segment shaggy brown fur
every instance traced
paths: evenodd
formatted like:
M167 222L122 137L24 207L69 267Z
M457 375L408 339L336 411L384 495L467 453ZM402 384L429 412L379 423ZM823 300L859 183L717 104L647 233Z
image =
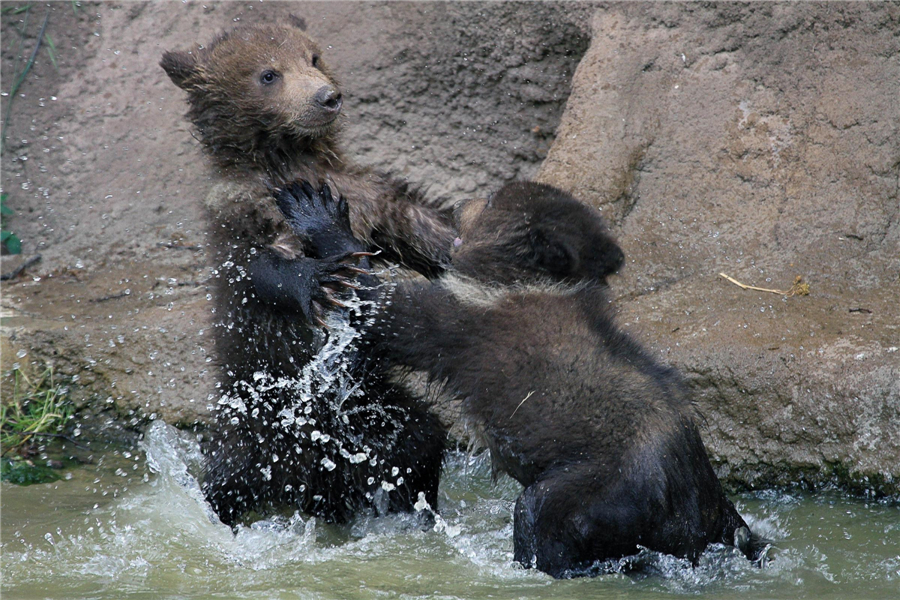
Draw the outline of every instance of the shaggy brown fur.
M213 265L216 321L215 344L220 370L219 436L210 446L204 491L221 520L232 525L247 512L293 507L340 522L371 502L373 493L395 467L405 474L405 484L390 496L392 509L409 510L420 490L435 503L445 431L424 406L401 395L387 398L382 390L377 401L391 405L373 406L362 392L348 402L327 390L318 392L311 405L320 416L317 424L279 426L297 405L299 392L272 383L305 378L303 371L326 341L313 325L346 282L347 266L339 260L322 269L305 257L304 243L287 227L271 193L296 179L331 180L345 192L354 234L370 249L430 276L443 270L454 233L448 216L428 207L405 184L347 162L336 145L342 99L339 87L324 62L319 48L298 27L242 26L217 37L211 44L186 52L165 52L161 64L174 83L188 93L188 116L211 163L216 182L206 200ZM305 322L261 290L276 290L284 284L279 268L286 259L294 259L295 276L301 271L307 276L287 278L288 286L304 280L304 289L290 288L304 300L298 305ZM360 456L366 443L377 456L358 463L335 459L336 453ZM368 422L388 423L379 429Z
M464 400L464 413L483 433L496 468L511 475L525 487L515 506L514 557L525 567L536 567L558 578L595 573L603 561L633 555L642 547L695 560L710 543L734 544L751 555L749 528L724 494L701 441L689 392L677 372L659 363L615 325L601 281L621 264L622 254L605 229L597 212L557 189L531 182L505 185L489 202L471 202L462 209L452 269L439 283L408 282L384 293L373 321L366 328L364 354L379 365L371 373L399 366L422 371ZM310 205L309 196L292 191L298 205Z

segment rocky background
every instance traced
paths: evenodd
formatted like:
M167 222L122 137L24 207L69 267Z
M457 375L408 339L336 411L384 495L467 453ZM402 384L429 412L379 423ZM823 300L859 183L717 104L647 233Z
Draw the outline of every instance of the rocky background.
M184 97L157 65L163 50L204 43L236 22L280 22L290 13L303 15L344 85L346 152L362 163L393 171L447 202L488 194L510 178L535 178L559 185L601 209L629 257L623 273L610 281L623 326L689 377L705 420L704 436L721 475L734 487L835 483L861 492L900 493L900 6L895 3L608 4L482 3L89 3L3 4L2 113L9 116L1 182L15 215L3 223L23 239L23 255L3 258L3 274L39 253L42 259L2 286L2 368L41 369L50 362L86 413L135 428L154 416L186 427L206 423L214 400L208 333L210 321L201 201L211 180L184 118ZM15 97L7 95L32 53L45 18L55 66L45 41ZM801 275L810 295L794 296L741 289L718 274L760 287L785 290Z

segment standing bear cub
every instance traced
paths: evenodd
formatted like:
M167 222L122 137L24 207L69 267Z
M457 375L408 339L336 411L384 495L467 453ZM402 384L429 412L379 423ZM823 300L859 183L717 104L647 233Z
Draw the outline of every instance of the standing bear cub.
M359 254L322 261L307 259L307 244L287 226L271 192L299 179L330 179L345 192L353 234L364 242L358 250L381 251L381 255L431 277L444 269L455 233L449 216L425 205L407 186L377 173L347 163L336 142L343 97L320 52L295 19L294 26L240 26L191 51L165 52L160 64L175 84L187 92L194 133L212 164L213 187L205 202L209 218L209 246L214 268L215 354L219 368L218 432L206 449L208 461L202 484L206 497L221 520L231 526L249 514L298 509L331 521L343 521L374 502L389 510L411 510L420 492L435 503L446 436L445 428L422 402L370 379L354 387L340 363L329 363L320 351L337 343L336 335L321 332L326 308L342 304L335 294L347 288ZM284 306L272 301L281 286L291 291L291 304ZM323 231L322 244L332 238Z
M439 282L407 282L393 288L375 288L376 308L365 328L363 352L370 360L372 372L398 367L420 370L464 400L463 413L480 430L496 469L508 473L525 487L516 502L514 518L514 558L524 566L537 568L559 578L595 573L599 562L635 554L642 547L695 561L710 543L734 545L749 554L750 531L722 490L701 442L689 393L676 371L660 364L614 324L602 281L622 263L622 253L605 230L598 213L556 188L534 183L511 183L500 190L490 201L471 201L461 208L452 266ZM299 234L323 204L310 186L293 187L278 196ZM368 287L375 283L369 275L359 277Z

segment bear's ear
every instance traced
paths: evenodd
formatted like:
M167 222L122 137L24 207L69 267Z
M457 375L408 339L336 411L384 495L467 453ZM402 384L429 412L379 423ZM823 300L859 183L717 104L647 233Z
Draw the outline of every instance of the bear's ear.
M164 53L159 65L164 69L174 83L180 88L187 90L192 86L190 82L199 72L199 67L198 60L196 55L188 52L176 52L168 51Z
M307 29L307 25L305 19L301 17L297 16L293 14L289 14L288 18L291 25L299 29L305 33Z
M529 232L529 241L531 256L536 266L557 277L564 278L572 274L577 265L577 258L574 252L566 240L553 231L542 227L534 227Z

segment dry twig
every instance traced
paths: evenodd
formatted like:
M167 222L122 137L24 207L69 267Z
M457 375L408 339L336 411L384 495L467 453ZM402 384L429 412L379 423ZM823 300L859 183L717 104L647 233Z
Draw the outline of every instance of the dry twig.
M791 288L787 290L770 289L752 286L742 283L731 277L723 273L719 273L719 275L734 284L746 290L752 290L777 294L787 296L804 296L810 294L809 283L802 283L802 276L797 276Z

